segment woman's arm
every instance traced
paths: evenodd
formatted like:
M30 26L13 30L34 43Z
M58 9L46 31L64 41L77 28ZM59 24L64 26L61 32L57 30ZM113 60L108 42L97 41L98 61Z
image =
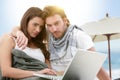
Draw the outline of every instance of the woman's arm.
M32 76L33 72L34 71L26 71L14 68L10 67L12 66L12 59L11 55L12 57L11 52L14 47L15 47L15 43L13 39L7 34L5 35L1 38L1 42L0 43L1 43L0 48L1 53L0 54L0 60L1 68L2 76L6 77L17 78L21 78L28 77Z
M0 52L1 50L0 57L0 62L2 75L3 77L16 78L22 78L31 77L34 75L32 74L36 72L33 71L21 70L22 69L13 68L12 65L12 53L11 55L12 50L15 46L15 41L7 34L3 36L0 40ZM41 73L52 74L56 74L53 70L49 69L44 69L40 71L37 71L37 73Z

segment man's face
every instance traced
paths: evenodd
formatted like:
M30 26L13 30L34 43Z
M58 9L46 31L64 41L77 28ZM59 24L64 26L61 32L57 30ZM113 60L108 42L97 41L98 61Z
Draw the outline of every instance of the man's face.
M59 38L63 37L64 33L66 32L67 28L66 24L67 20L66 18L64 19L62 19L60 15L56 14L55 15L47 17L46 20L46 24L49 31L56 39L61 39Z

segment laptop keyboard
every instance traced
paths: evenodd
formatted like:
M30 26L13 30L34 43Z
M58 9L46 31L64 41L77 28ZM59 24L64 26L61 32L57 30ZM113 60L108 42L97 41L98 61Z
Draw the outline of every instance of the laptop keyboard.
M32 75L37 76L48 79L55 80L61 80L60 77L60 76L51 75L43 74L39 74L35 73Z

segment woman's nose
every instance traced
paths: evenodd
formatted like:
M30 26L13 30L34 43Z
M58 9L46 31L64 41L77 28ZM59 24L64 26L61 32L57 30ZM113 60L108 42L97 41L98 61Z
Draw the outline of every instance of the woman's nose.
M36 28L37 33L38 31L39 33L41 29L38 25Z

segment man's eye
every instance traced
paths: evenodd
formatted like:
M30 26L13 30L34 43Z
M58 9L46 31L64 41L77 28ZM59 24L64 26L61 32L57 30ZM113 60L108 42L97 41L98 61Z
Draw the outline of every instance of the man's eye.
M55 25L58 25L59 23L60 22L56 22Z
M51 25L47 25L47 27L51 27Z

